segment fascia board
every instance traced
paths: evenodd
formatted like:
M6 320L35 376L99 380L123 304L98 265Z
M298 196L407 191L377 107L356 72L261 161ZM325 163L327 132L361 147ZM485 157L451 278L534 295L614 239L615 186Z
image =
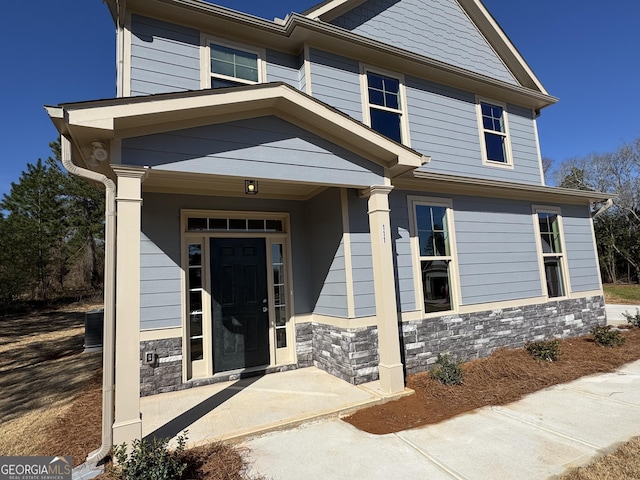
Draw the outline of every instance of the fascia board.
M557 202L571 204L584 204L601 202L616 197L616 195L603 192L585 191L538 185L534 185L442 174L423 172L413 172L395 180L394 183L398 188L423 190L464 195L475 195L496 198L505 198L521 200L536 201L547 203Z
M353 9L366 1L367 0L328 0L308 9L301 14L312 19L316 19L317 18L323 21L328 22Z
M125 98L63 105L54 108L52 112L58 120L64 118L64 122L80 134L83 130L92 133L97 130L110 131L112 137L121 137L124 130L146 129L147 134L177 128L185 128L185 121L200 119L205 122L229 121L231 115L245 114L245 118L263 115L267 112L284 117L288 117L296 124L354 151L387 168L401 166L411 169L419 167L426 160L421 154L388 139L358 121L283 83L270 83L219 91L211 90L130 98Z

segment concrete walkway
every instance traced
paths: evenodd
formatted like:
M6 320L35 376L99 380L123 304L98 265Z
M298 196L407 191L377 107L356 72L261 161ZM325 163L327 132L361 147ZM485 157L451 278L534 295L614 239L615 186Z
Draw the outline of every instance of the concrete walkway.
M532 394L508 406L483 408L438 424L393 434L377 436L365 433L340 420L325 421L301 426L292 430L268 434L245 442L251 450L254 471L274 480L324 479L339 480L385 480L405 478L482 480L543 479L552 478L571 468L589 463L594 457L613 450L618 444L640 434L640 361L630 364L613 373L590 376Z

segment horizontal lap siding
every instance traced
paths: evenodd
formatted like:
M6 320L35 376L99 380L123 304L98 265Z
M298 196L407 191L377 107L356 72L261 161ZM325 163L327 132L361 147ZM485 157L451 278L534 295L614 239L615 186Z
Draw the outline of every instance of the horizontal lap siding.
M542 295L536 243L530 203L467 197L456 197L453 202L462 300L463 305L505 301L536 297Z
M291 55L272 50L267 50L266 54L267 70L267 82L283 82L288 84L297 89L302 89L300 78L300 70L303 64L303 60L301 56Z
M196 90L200 88L200 36L199 31L132 14L131 27L131 83L130 88L132 96L191 90Z
M311 86L314 97L349 115L356 120L363 121L362 112L359 71L359 63L351 59L315 49L310 49L311 77L307 82L311 81Z
M351 243L352 270L353 284L355 317L372 316L376 314L371 241L368 213L368 200L364 198L359 198L356 190L349 190L348 195L348 202L349 228Z
M181 269L176 260L179 256L179 245L174 245L170 254L166 253L143 233L141 243L141 288L140 323L141 330L164 328L180 327L182 323L181 288ZM179 226L176 222L174 232L178 232Z
M391 212L391 225L393 244L394 262L396 270L396 287L398 306L402 312L416 311L416 304L414 280L413 267L413 258L411 250L410 235L410 229L406 195L406 192L394 191L390 195L389 201Z
M311 266L309 275L311 280L312 296L314 305L313 313L344 318L348 317L345 259L342 226L340 191L336 189L328 189L306 202L306 226L309 233L308 249L309 261Z
M406 86L411 142L412 148L424 154L432 157L430 162L417 170L421 171L533 184L541 184L538 153L534 125L531 111L510 105L507 109L514 162L514 169L509 169L487 166L482 164L482 152L476 108L475 96L471 93L413 77L406 77Z
M363 36L377 40L425 56L513 84L518 83L489 44L455 0L432 0L427 2L419 0L369 0L334 20L331 23Z
M292 124L275 117L262 117L252 119L127 139L123 141L123 163L152 166L157 169L188 172L286 180L331 184L371 185L381 181L383 171L381 167Z
M584 206L562 206L562 216L566 251L571 287L573 292L580 292L600 289L598 260L594 247L591 225L591 219L588 207Z

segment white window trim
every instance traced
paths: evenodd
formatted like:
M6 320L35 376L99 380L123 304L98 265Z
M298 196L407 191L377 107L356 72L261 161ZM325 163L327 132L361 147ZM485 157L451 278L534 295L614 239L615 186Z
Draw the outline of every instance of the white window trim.
M572 297L572 291L567 261L567 254L562 215L561 208L553 206L539 205L532 205L532 217L534 225L534 231L536 238L536 245L540 275L542 294L547 300L564 300ZM558 225L562 251L561 255L555 254L547 254L547 256L561 257L560 262L562 275L563 279L564 295L557 297L549 297L548 293L546 273L544 265L544 261L545 255L542 250L541 236L539 224L538 213L550 213L558 215Z
M391 109L376 105L373 108L400 114L401 143L406 146L411 147L409 122L408 117L408 106L404 75L376 67L360 63L360 70L361 100L362 105L363 121L367 126L371 127L371 120L367 76L368 72L396 79L399 81L400 106L400 110Z
M198 378L213 377L212 339L211 282L209 239L214 238L264 238L266 242L266 257L267 269L272 263L271 244L280 242L284 247L286 296L288 321L286 331L288 347L276 348L275 317L275 306L273 286L273 276L267 272L269 313L269 333L270 367L297 363L297 354L295 348L295 339L293 283L293 276L290 233L290 214L283 212L208 210L181 209L181 285L183 340L183 381ZM203 305L203 338L204 359L194 366L196 371L192 371L190 356L189 316L187 311L188 297L188 257L187 246L192 243L202 243ZM257 218L283 220L284 232L239 231L187 231L187 221L189 217L212 217Z
M226 80L242 84L251 85L265 82L267 77L266 66L266 49L246 46L246 45L203 33L201 35L200 58L201 88L206 89L211 88L211 78L214 76L222 80ZM211 42L225 47L239 50L257 55L258 82L256 82L211 73L210 56L211 56L210 47Z
M507 107L506 103L480 96L476 96L476 109L478 129L482 156L482 163L487 166L514 170L513 158L508 116ZM506 161L505 163L489 160L488 159L486 144L484 135L485 131L483 122L481 104L485 103L501 107L503 110L503 118L505 133L491 130L489 132L503 135L505 139Z
M421 318L432 318L459 312L462 298L459 277L457 242L455 232L453 201L449 198L416 196L408 195L407 200L410 228L410 244L412 256L414 287L414 292L416 303L416 309L420 312ZM415 212L416 205L422 205L442 207L447 208L447 215L450 255L445 257L430 257L436 259L446 259L450 260L449 271L451 310L427 313L424 310L424 296L422 282L421 259Z

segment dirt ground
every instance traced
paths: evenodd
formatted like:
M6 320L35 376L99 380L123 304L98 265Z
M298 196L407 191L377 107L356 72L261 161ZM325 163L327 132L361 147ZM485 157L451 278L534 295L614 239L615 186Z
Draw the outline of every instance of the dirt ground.
M101 399L101 354L82 354L84 335L84 312L96 306L77 305L63 310L0 318L0 419L0 453L4 455L73 455L74 466L82 463L88 454L100 445ZM487 358L464 364L464 385L447 387L435 380L427 373L409 376L406 382L416 393L397 401L359 411L345 420L358 428L374 434L389 433L438 422L483 406L509 403L537 390L594 373L611 371L630 361L640 359L640 328L624 331L625 346L616 348L604 348L595 344L589 336L560 341L561 358L553 363L537 361L523 350L499 350ZM185 452L185 459L189 461L190 479L247 479L246 451L224 444L212 444ZM602 469L610 468L606 462L594 476L575 476L570 479L640 478L636 476L603 476ZM618 456L623 459L633 455L623 448ZM637 443L632 445L637 457Z
M460 386L445 386L426 373L409 376L406 385L416 393L392 402L359 411L343 420L362 430L376 434L385 434L440 422L456 415L489 405L503 405L517 400L525 395L550 386L570 381L589 374L611 371L626 363L640 358L640 329L625 331L626 344L622 347L603 348L593 342L590 335L560 342L560 360L551 363L538 361L522 349L511 350L501 349L487 358L473 361L462 365L464 372L464 384Z

